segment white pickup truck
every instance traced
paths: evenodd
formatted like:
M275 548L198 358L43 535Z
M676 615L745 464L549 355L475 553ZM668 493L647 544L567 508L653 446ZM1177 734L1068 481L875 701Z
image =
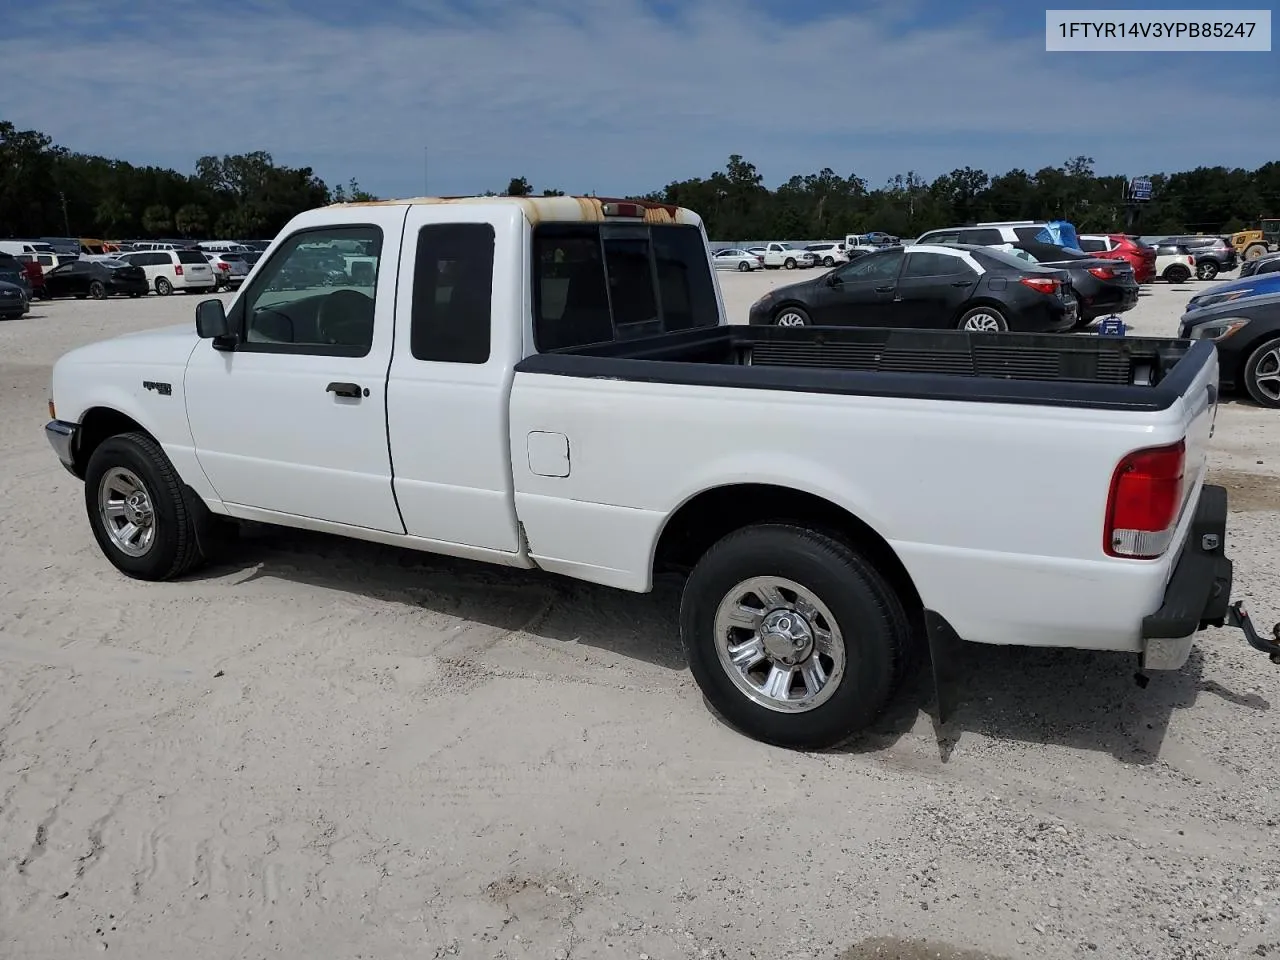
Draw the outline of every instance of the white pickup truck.
M727 325L700 218L684 208L591 198L489 198L339 204L299 215L277 236L230 306L203 300L192 325L123 336L70 351L54 367L47 435L64 466L83 481L88 522L106 558L128 576L161 581L197 567L229 520L260 521L563 575L630 591L650 591L657 569L687 571L678 623L693 675L714 707L741 731L770 743L808 749L836 743L875 719L918 648L936 654L952 640L1135 652L1149 669L1179 669L1204 625L1239 624L1256 648L1276 653L1229 601L1232 569L1224 554L1226 490L1203 483L1217 403L1217 360L1212 342L847 328L767 328ZM361 268L335 275L335 249Z

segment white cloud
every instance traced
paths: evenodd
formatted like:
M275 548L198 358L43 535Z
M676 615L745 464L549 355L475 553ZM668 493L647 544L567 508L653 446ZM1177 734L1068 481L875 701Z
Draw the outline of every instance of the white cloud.
M457 5L419 0L420 18L335 25L276 4L235 5L135 0L128 29L118 32L88 4L78 20L59 2L57 48L12 39L0 41L0 57L9 76L40 76L39 96L22 95L0 106L0 116L43 130L70 147L144 162L164 159L189 169L198 154L267 149L283 162L312 164L330 182L353 176L382 193L421 190L423 144L430 144L431 188L439 193L501 188L512 175L526 175L535 185L610 191L652 189L671 179L708 173L736 151L756 163L771 181L826 165L880 179L908 167L932 174L966 163L998 172L1012 166L1037 167L1081 152L1096 157L1101 169L1178 169L1208 161L1253 166L1279 153L1280 137L1271 126L1249 122L1250 95L1229 95L1151 54L1124 61L1124 83L1102 56L1048 57L1038 33L1021 42L996 41L980 21L947 24L900 35L890 20L903 14L902 3L850 4L850 12L818 22L788 23L741 2L687 0L675 22L653 16L641 0L540 0L536 5L484 0L484 19L449 12ZM1222 130L1238 124L1254 130L1245 156L1187 129L1208 117ZM163 33L141 27L152 12Z

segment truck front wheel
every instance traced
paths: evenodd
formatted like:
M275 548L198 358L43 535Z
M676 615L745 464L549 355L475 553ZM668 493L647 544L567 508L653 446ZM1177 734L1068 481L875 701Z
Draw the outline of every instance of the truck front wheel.
M816 531L785 523L752 525L725 536L699 560L685 585L680 612L682 641L693 677L712 707L741 732L763 742L796 749L819 749L835 745L870 725L888 701L911 632L907 616L894 590L869 562L847 544Z
M154 581L172 579L194 568L203 558L200 536L208 527L202 506L190 502L179 477L160 445L148 435L136 432L113 436L102 442L91 454L85 472L84 496L90 525L101 550L115 567L130 577Z

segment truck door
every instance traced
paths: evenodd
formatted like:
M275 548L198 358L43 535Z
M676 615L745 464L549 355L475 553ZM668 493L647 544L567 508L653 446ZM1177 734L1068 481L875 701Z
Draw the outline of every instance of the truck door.
M389 380L387 412L395 477L395 490L407 533L433 542L512 554L518 551L520 539L515 511L508 415L514 364L523 356L523 331L527 309L526 224L520 208L425 203L409 209L399 256L402 266L397 296L400 308Z
M393 340L397 271L405 208L372 206L325 211L332 223L309 226L283 239L231 307L228 318L241 335L232 349L217 349L212 340L201 340L189 359L184 382L187 411L197 458L209 482L234 515L253 518L258 510L395 533L404 533L392 488L384 393ZM348 264L372 260L377 268L350 269Z

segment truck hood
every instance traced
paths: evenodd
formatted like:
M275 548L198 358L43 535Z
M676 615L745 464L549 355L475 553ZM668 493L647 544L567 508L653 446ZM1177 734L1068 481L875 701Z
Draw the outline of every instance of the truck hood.
M57 365L112 364L126 363L135 364L153 364L184 363L199 340L193 321L171 326L125 334L74 349L63 355Z

